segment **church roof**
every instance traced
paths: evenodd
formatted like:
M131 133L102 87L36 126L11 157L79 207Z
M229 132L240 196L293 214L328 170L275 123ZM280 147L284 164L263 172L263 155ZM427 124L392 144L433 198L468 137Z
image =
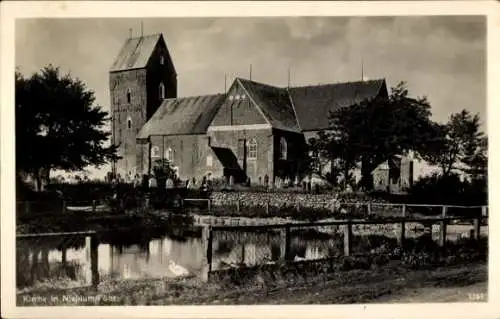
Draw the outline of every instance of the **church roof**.
M224 98L224 94L211 95L168 99L164 100L158 109L147 123L143 127L138 134L138 138L147 138L152 135L177 135L200 134L206 133L207 129L220 106L223 102Z
M112 65L110 69L110 72L126 70L130 69L145 68L158 42L164 38L161 34L155 34L140 37L128 38Z
M239 78L237 79L260 109L271 126L278 129L289 130L300 132L300 128L297 121L289 96L286 90L284 89L252 81L245 79Z
M302 131L310 131L326 129L329 127L329 113L341 107L354 105L364 100L378 96L385 87L385 79L380 79L376 80L352 82L296 87L289 88L289 93Z

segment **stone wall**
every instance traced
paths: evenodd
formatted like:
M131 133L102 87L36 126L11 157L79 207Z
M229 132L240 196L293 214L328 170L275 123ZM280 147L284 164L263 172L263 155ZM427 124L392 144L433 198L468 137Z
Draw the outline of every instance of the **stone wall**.
M258 206L262 207L268 204L275 207L290 206L299 204L303 207L318 209L330 209L334 199L333 194L303 194L280 192L254 192L213 192L211 197L213 206L233 205L237 201L239 201L245 205Z

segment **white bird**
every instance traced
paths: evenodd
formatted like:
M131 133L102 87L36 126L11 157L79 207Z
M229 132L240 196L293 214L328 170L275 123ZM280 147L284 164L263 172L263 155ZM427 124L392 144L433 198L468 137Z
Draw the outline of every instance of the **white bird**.
M298 256L297 254L294 258L294 261L302 261L306 260L306 258Z
M175 263L174 261L170 260L168 263L168 267L171 272L175 275L179 277L182 276L187 276L189 273L189 271L185 268Z

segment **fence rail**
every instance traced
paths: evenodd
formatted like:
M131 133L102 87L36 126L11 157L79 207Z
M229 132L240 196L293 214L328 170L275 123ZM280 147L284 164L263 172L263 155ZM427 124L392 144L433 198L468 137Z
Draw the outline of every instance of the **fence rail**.
M200 210L206 210L207 213L216 212L221 209L225 210L229 209L233 212L238 214L243 213L245 209L254 211L261 210L263 214L268 215L277 212L287 211L300 213L301 211L308 210L327 211L331 214L340 213L347 215L354 209L358 214L361 210L364 215L378 215L377 208L399 208L399 210L383 214L390 216L396 214L400 216L410 216L415 213L420 213L425 210L427 215L442 215L444 210L450 216L450 209L455 214L480 209L483 216L487 216L488 206L482 205L471 206L449 205L421 204L391 203L357 202L343 202L332 200L328 208L321 208L309 207L298 202L289 204L285 206L272 204L270 200L264 202L258 205L254 203L249 205L241 200L233 200L223 204L215 205L211 199L203 199L187 198L181 203L185 210L189 211L193 208L197 208Z

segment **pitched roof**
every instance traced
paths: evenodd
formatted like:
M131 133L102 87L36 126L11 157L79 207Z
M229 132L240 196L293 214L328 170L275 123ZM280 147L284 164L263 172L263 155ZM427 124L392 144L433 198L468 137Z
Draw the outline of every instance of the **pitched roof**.
M237 78L236 80L241 84L248 93L253 101L255 102L273 128L300 132L300 128L297 121L288 93L285 89L272 86L265 84L259 83L245 79Z
M138 138L146 138L152 135L171 135L194 134L202 134L206 133L207 129L213 118L223 102L224 98L223 94L199 96L164 100L162 104L147 123L143 126L138 135Z
M146 66L157 44L164 37L160 34L151 35L131 38L128 38L117 56L110 69L110 72L126 70L130 69L143 68Z
M385 86L385 79L380 79L376 80L352 82L309 86L295 87L288 88L292 100L293 106L301 128L304 131L327 129L329 126L329 112L345 106L351 106L367 99L376 97Z

